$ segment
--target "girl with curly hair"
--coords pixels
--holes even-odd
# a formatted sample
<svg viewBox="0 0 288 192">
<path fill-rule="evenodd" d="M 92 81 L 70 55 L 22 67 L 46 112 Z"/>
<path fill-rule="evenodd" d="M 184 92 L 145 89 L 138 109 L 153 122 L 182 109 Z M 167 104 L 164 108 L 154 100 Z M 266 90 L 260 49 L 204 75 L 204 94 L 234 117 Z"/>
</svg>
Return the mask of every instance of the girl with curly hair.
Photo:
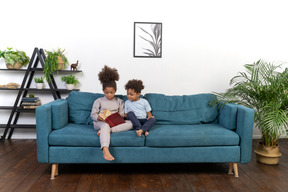
<svg viewBox="0 0 288 192">
<path fill-rule="evenodd" d="M 149 103 L 146 99 L 140 98 L 141 90 L 145 88 L 144 87 L 143 82 L 140 80 L 132 79 L 134 80 L 129 80 L 125 86 L 125 88 L 127 91 L 127 96 L 128 100 L 125 103 L 125 114 L 126 118 L 132 122 L 134 127 L 136 128 L 136 133 L 140 138 L 143 133 L 146 137 L 149 134 L 148 131 L 151 127 L 155 125 L 156 121 L 154 117 L 151 112 L 151 107 Z"/>
<path fill-rule="evenodd" d="M 125 131 L 129 130 L 133 128 L 133 126 L 131 122 L 127 120 L 123 123 L 115 126 L 111 128 L 108 123 L 105 122 L 104 119 L 99 116 L 99 113 L 104 113 L 104 110 L 110 110 L 111 114 L 118 112 L 124 118 L 124 102 L 120 98 L 114 97 L 117 90 L 117 86 L 115 82 L 119 80 L 119 75 L 117 69 L 109 67 L 105 65 L 103 69 L 99 72 L 98 76 L 103 88 L 104 97 L 99 98 L 95 100 L 92 108 L 91 115 L 94 125 L 94 129 L 99 131 L 97 133 L 100 137 L 100 141 L 101 147 L 103 154 L 104 159 L 110 161 L 114 160 L 114 158 L 111 154 L 109 150 L 110 140 L 110 134 L 114 132 L 118 132 Z"/>
</svg>

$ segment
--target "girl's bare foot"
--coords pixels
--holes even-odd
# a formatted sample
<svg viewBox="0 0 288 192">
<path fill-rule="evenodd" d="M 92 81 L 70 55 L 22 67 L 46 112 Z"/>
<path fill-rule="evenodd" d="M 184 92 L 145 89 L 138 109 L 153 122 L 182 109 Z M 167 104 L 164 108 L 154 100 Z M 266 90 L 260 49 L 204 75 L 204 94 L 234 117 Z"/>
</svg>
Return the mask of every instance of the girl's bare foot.
<svg viewBox="0 0 288 192">
<path fill-rule="evenodd" d="M 143 131 L 144 130 L 140 129 L 136 131 L 136 133 L 140 138 L 141 136 L 143 132 Z"/>
<path fill-rule="evenodd" d="M 149 133 L 147 130 L 144 135 L 147 136 Z"/>
<path fill-rule="evenodd" d="M 97 133 L 98 136 L 100 136 L 101 131 L 100 129 Z"/>
<path fill-rule="evenodd" d="M 109 147 L 103 147 L 102 152 L 103 150 L 103 158 L 106 160 L 111 161 L 115 160 L 113 156 L 111 154 L 108 148 Z"/>
</svg>

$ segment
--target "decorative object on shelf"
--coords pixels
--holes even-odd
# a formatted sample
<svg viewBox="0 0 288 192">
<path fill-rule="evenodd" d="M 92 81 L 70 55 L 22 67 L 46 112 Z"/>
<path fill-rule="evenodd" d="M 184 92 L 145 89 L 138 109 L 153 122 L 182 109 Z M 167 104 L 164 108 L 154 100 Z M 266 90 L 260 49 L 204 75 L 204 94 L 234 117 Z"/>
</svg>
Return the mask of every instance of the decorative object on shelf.
<svg viewBox="0 0 288 192">
<path fill-rule="evenodd" d="M 80 60 L 76 60 L 78 61 L 74 64 L 71 64 L 70 69 L 74 71 L 75 69 L 77 72 L 78 62 Z"/>
<path fill-rule="evenodd" d="M 68 75 L 70 76 L 63 76 L 62 75 L 61 80 L 66 83 L 66 86 L 67 90 L 73 90 L 74 86 L 78 84 L 79 82 L 77 78 L 73 75 Z"/>
<path fill-rule="evenodd" d="M 44 75 L 46 79 L 47 82 L 50 83 L 51 79 L 50 77 L 52 74 L 53 76 L 55 71 L 62 70 L 66 68 L 68 64 L 68 61 L 65 55 L 64 54 L 65 49 L 62 51 L 60 48 L 56 50 L 58 51 L 53 50 L 53 51 L 45 51 L 47 55 L 46 59 L 45 60 L 44 71 Z"/>
<path fill-rule="evenodd" d="M 4 88 L 15 89 L 19 88 L 20 85 L 16 83 L 10 82 L 12 83 L 9 83 L 5 85 L 0 85 L 0 88 Z"/>
<path fill-rule="evenodd" d="M 269 164 L 278 164 L 281 153 L 279 154 L 277 142 L 281 136 L 287 136 L 288 126 L 288 96 L 287 98 L 288 90 L 288 68 L 281 72 L 279 72 L 280 65 L 276 65 L 262 60 L 258 60 L 252 64 L 246 64 L 245 67 L 247 72 L 242 72 L 231 79 L 230 84 L 234 86 L 223 93 L 215 93 L 218 98 L 220 106 L 226 103 L 230 102 L 244 105 L 255 110 L 255 121 L 256 125 L 260 130 L 262 134 L 262 142 L 258 143 L 258 147 L 255 151 L 258 161 L 267 164 L 266 159 L 272 157 L 273 159 Z M 271 150 L 265 149 L 267 147 L 273 149 Z M 269 154 L 269 150 L 274 153 Z M 278 158 L 278 161 L 274 159 Z"/>
<path fill-rule="evenodd" d="M 157 58 L 161 58 L 162 56 L 162 23 L 146 22 L 134 22 L 134 57 L 140 57 Z"/>
<path fill-rule="evenodd" d="M 43 89 L 44 85 L 44 77 L 38 77 L 40 78 L 35 77 L 34 80 L 36 84 L 36 88 L 39 89 Z"/>
<path fill-rule="evenodd" d="M 23 66 L 25 66 L 29 63 L 30 59 L 26 54 L 24 51 L 15 50 L 17 51 L 12 51 L 12 48 L 9 48 L 8 46 L 7 50 L 1 51 L 0 49 L 0 58 L 4 58 L 6 65 L 7 68 L 10 69 L 19 69 Z"/>
<path fill-rule="evenodd" d="M 29 97 L 23 97 L 22 100 L 21 105 L 23 108 L 24 109 L 34 109 L 39 106 L 41 105 L 41 101 L 40 101 L 39 97 L 30 97 L 30 94 Z"/>
</svg>

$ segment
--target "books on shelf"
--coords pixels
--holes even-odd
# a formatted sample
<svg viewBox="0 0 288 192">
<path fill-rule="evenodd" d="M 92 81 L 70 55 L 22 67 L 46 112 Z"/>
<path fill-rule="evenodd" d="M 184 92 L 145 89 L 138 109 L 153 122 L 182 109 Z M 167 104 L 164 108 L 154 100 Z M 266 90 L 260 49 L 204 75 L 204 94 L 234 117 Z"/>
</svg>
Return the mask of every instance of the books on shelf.
<svg viewBox="0 0 288 192">
<path fill-rule="evenodd" d="M 120 124 L 125 123 L 125 119 L 124 121 L 123 116 L 122 118 L 118 112 L 117 112 L 113 114 L 110 114 L 112 113 L 108 110 L 104 110 L 104 112 L 103 113 L 99 113 L 99 115 L 104 121 L 105 119 L 105 122 L 109 124 L 110 127 L 113 127 Z"/>
<path fill-rule="evenodd" d="M 41 105 L 41 101 L 40 101 L 39 97 L 32 97 L 34 98 L 27 97 L 23 97 L 22 100 L 21 105 L 23 108 L 24 109 L 34 109 L 39 106 Z"/>
</svg>

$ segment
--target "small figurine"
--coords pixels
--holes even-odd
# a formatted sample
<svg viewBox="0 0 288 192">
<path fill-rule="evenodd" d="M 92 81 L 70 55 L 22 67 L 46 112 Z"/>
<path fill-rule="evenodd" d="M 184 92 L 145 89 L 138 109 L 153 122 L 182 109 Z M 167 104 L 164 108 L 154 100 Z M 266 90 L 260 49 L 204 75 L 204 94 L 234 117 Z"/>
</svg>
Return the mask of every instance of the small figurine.
<svg viewBox="0 0 288 192">
<path fill-rule="evenodd" d="M 72 70 L 73 68 L 73 72 L 75 69 L 77 72 L 78 61 L 77 59 L 77 62 L 75 64 L 71 64 L 70 69 Z"/>
</svg>

